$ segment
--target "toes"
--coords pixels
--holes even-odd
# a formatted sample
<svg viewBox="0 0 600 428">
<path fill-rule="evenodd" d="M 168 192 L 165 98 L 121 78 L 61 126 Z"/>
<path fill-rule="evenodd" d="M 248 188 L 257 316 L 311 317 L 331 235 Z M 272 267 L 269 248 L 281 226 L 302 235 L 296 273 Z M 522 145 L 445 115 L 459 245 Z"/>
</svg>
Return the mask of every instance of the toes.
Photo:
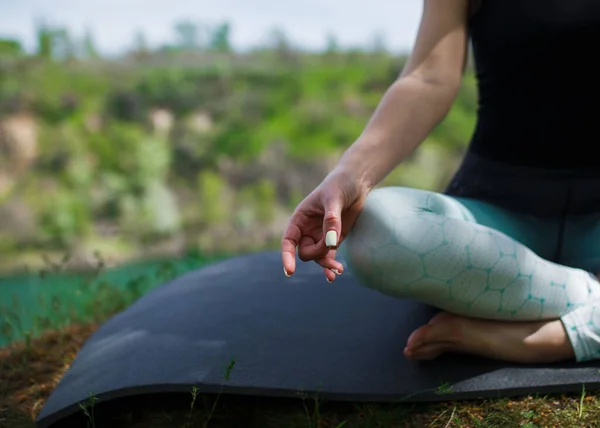
<svg viewBox="0 0 600 428">
<path fill-rule="evenodd" d="M 427 343 L 429 334 L 430 336 L 429 330 L 431 330 L 431 325 L 427 324 L 415 330 L 409 337 L 407 341 L 407 347 L 412 349 L 420 347 Z"/>
<path fill-rule="evenodd" d="M 446 342 L 450 341 L 454 337 L 451 327 L 447 324 L 438 323 L 434 324 L 430 323 L 419 328 L 410 335 L 407 342 L 407 348 L 414 349 L 431 344 Z"/>
<path fill-rule="evenodd" d="M 456 317 L 450 314 L 444 313 L 440 313 L 431 319 L 429 323 L 417 329 L 409 336 L 404 353 L 407 358 L 419 360 L 428 360 L 433 359 L 446 352 L 454 350 L 459 343 L 457 333 Z"/>
<path fill-rule="evenodd" d="M 452 344 L 448 343 L 440 342 L 438 343 L 424 345 L 418 348 L 405 348 L 404 353 L 407 358 L 414 360 L 418 360 L 425 361 L 432 360 L 453 349 Z"/>
</svg>

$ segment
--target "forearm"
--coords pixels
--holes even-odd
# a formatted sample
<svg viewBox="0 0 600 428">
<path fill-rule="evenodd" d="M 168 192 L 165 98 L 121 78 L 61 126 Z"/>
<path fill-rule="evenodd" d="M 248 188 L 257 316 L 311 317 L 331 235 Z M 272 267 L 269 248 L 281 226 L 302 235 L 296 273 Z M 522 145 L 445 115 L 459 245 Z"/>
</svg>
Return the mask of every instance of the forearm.
<svg viewBox="0 0 600 428">
<path fill-rule="evenodd" d="M 444 117 L 450 108 L 457 92 L 457 85 L 447 84 L 439 82 L 427 82 L 421 79 L 408 76 L 399 79 L 388 89 L 362 134 L 352 146 L 347 150 L 339 161 L 338 168 L 349 170 L 370 188 L 374 187 L 408 156 L 414 151 L 433 129 Z"/>
</svg>

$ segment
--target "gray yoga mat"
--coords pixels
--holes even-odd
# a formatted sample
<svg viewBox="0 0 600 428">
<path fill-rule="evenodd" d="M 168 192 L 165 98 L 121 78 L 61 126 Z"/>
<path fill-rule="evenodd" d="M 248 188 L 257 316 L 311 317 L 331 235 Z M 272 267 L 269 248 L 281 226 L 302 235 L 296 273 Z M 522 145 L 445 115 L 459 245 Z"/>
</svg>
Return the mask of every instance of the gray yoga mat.
<svg viewBox="0 0 600 428">
<path fill-rule="evenodd" d="M 223 261 L 184 275 L 154 290 L 100 327 L 83 346 L 71 367 L 47 401 L 38 419 L 38 427 L 46 427 L 79 410 L 78 405 L 92 393 L 101 401 L 143 393 L 178 391 L 187 393 L 194 384 L 202 391 L 268 396 L 298 397 L 298 393 L 317 394 L 321 399 L 368 401 L 423 401 L 510 396 L 525 394 L 580 391 L 583 383 L 588 390 L 600 387 L 599 363 L 521 366 L 461 355 L 448 355 L 434 362 L 419 363 L 406 360 L 402 351 L 410 332 L 428 321 L 435 309 L 409 300 L 394 299 L 357 284 L 348 271 L 328 285 L 320 268 L 315 263 L 301 263 L 292 279 L 284 277 L 279 252 L 264 252 Z M 224 369 L 233 361 L 234 365 L 227 380 Z"/>
</svg>

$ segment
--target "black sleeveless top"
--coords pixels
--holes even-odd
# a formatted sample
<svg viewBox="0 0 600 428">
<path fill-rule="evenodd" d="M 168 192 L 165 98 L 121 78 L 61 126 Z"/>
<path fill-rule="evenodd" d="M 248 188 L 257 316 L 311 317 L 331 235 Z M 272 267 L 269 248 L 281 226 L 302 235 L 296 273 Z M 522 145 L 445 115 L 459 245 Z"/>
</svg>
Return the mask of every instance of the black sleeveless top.
<svg viewBox="0 0 600 428">
<path fill-rule="evenodd" d="M 469 28 L 478 81 L 479 97 L 478 121 L 468 150 L 482 157 L 514 165 L 583 171 L 596 170 L 600 173 L 600 157 L 594 154 L 600 146 L 600 0 L 483 0 L 480 8 L 471 18 Z"/>
</svg>

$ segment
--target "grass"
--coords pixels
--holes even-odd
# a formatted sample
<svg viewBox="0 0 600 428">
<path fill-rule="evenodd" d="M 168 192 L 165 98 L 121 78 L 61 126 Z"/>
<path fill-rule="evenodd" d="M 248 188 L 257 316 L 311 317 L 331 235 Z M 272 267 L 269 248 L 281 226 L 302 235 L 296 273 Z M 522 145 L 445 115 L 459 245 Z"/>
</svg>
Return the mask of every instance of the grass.
<svg viewBox="0 0 600 428">
<path fill-rule="evenodd" d="M 71 296 L 40 293 L 37 299 L 38 307 L 37 312 L 32 314 L 32 324 L 25 327 L 24 315 L 29 309 L 14 296 L 8 305 L 0 302 L 0 337 L 10 343 L 23 338 L 38 336 L 42 331 L 59 330 L 73 324 L 96 324 L 125 309 L 140 297 L 157 285 L 165 283 L 181 274 L 172 262 L 156 262 L 156 269 L 145 274 L 131 277 L 123 286 L 119 287 L 101 275 L 106 271 L 106 262 L 97 254 L 96 267 L 78 275 L 76 280 L 79 284 L 75 287 Z M 38 271 L 38 276 L 45 282 L 49 276 L 66 273 L 63 266 L 67 260 L 65 257 L 56 261 L 43 257 L 44 267 Z M 196 267 L 200 261 L 191 258 L 181 263 L 189 266 L 186 270 Z M 81 294 L 81 299 L 74 297 Z"/>
<path fill-rule="evenodd" d="M 222 395 L 203 395 L 195 385 L 188 393 L 154 394 L 104 402 L 93 394 L 79 404 L 79 412 L 60 425 L 61 427 L 112 428 L 211 428 L 215 427 L 312 428 L 477 427 L 600 427 L 600 395 L 591 394 L 582 388 L 581 394 L 569 395 L 455 402 L 451 401 L 429 404 L 377 404 L 324 402 L 317 396 L 299 392 L 297 399 L 271 399 Z M 49 320 L 39 324 L 41 332 L 21 331 L 18 314 L 14 313 L 4 321 L 21 333 L 22 339 L 0 349 L 0 428 L 31 428 L 44 403 L 73 360 L 80 347 L 99 325 L 109 316 L 123 309 L 143 293 L 147 286 L 140 286 L 140 280 L 134 279 L 124 290 L 118 291 L 108 285 L 99 288 L 89 305 L 94 315 L 83 320 L 70 316 L 71 325 L 59 325 Z M 165 281 L 175 274 L 163 266 L 156 276 Z M 231 360 L 223 374 L 226 381 L 235 369 L 235 360 Z M 451 392 L 452 385 L 442 384 L 435 390 L 439 395 Z M 53 310 L 61 312 L 61 302 L 53 302 Z M 113 302 L 106 307 L 93 302 Z"/>
<path fill-rule="evenodd" d="M 104 402 L 93 395 L 80 404 L 80 411 L 60 426 L 99 428 L 104 427 L 152 428 L 235 427 L 288 428 L 461 427 L 600 427 L 600 397 L 583 390 L 579 395 L 537 397 L 531 396 L 515 399 L 507 399 L 395 405 L 323 402 L 316 397 L 301 393 L 297 399 L 273 399 L 220 395 L 204 396 L 194 387 L 187 394 L 149 395 Z M 48 331 L 38 337 L 16 343 L 0 350 L 0 427 L 15 428 L 30 428 L 48 396 L 69 366 L 80 347 L 98 324 L 70 326 L 61 330 Z M 223 374 L 227 377 L 236 364 L 233 359 Z M 448 385 L 441 385 L 440 390 L 447 391 Z"/>
</svg>

